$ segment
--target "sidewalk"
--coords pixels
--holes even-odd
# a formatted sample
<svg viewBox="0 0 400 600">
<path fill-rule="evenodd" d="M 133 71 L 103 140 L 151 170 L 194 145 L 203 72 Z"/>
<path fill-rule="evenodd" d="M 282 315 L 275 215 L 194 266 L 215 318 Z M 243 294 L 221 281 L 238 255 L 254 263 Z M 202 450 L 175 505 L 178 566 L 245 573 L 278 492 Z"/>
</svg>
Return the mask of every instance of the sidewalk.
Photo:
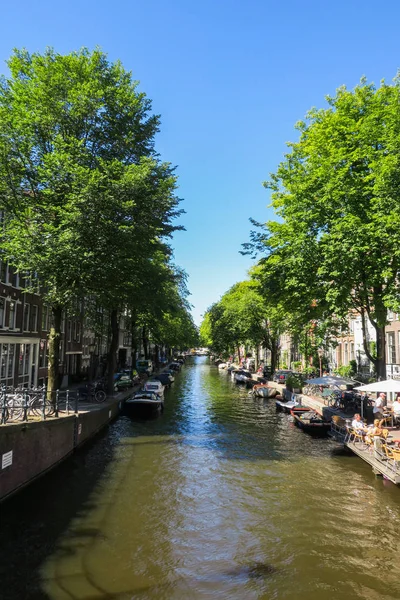
<svg viewBox="0 0 400 600">
<path fill-rule="evenodd" d="M 128 389 L 126 389 L 120 392 L 114 392 L 110 395 L 107 395 L 105 402 L 97 402 L 94 400 L 90 401 L 86 400 L 79 400 L 78 405 L 78 413 L 90 412 L 103 409 L 104 407 L 111 406 L 117 403 L 123 403 L 125 399 L 126 399 L 141 388 L 144 382 L 141 382 Z M 67 387 L 68 391 L 73 392 L 84 385 L 81 383 Z M 69 411 L 69 415 L 74 414 L 73 403 Z M 65 411 L 61 411 L 59 416 L 66 415 Z"/>
</svg>

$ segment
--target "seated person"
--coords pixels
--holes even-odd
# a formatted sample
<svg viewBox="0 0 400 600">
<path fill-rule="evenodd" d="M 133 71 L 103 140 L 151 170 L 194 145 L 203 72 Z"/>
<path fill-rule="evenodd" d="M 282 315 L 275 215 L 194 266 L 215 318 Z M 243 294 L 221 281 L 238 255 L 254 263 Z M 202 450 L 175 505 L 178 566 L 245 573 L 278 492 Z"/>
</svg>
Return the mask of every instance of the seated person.
<svg viewBox="0 0 400 600">
<path fill-rule="evenodd" d="M 363 421 L 360 414 L 359 413 L 355 413 L 351 425 L 354 430 L 358 433 L 362 434 L 363 435 L 367 433 L 367 430 Z"/>
<path fill-rule="evenodd" d="M 393 402 L 392 407 L 393 414 L 394 418 L 396 424 L 400 422 L 400 395 L 398 394 L 395 401 Z"/>
<path fill-rule="evenodd" d="M 365 439 L 366 442 L 372 443 L 374 437 L 376 436 L 380 437 L 383 433 L 383 429 L 381 428 L 379 419 L 375 419 L 373 425 L 368 428 L 368 431 L 366 436 Z"/>
</svg>

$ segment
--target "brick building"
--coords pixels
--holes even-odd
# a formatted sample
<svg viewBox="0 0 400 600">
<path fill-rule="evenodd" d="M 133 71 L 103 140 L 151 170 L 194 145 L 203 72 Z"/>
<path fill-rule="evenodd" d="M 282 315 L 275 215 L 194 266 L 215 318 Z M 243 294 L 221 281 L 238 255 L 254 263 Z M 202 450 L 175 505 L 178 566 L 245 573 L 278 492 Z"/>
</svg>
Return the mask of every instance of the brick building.
<svg viewBox="0 0 400 600">
<path fill-rule="evenodd" d="M 48 306 L 43 304 L 40 294 L 28 292 L 25 288 L 29 285 L 29 290 L 35 282 L 29 277 L 22 277 L 6 262 L 0 260 L 0 385 L 27 387 L 41 385 L 47 382 L 48 372 L 48 338 L 51 322 L 51 312 Z M 60 352 L 60 375 L 77 375 L 81 372 L 82 344 L 82 311 L 80 306 L 72 317 L 63 318 Z"/>
</svg>

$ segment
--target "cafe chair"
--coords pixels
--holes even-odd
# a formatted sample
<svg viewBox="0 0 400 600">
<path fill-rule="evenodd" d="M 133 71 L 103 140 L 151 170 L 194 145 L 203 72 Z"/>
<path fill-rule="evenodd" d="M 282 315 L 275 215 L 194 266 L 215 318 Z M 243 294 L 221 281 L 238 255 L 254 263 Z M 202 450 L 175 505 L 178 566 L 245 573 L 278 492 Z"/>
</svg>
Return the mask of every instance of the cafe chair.
<svg viewBox="0 0 400 600">
<path fill-rule="evenodd" d="M 386 441 L 389 435 L 389 430 L 385 428 L 382 431 L 382 433 L 380 437 L 384 439 Z"/>
</svg>

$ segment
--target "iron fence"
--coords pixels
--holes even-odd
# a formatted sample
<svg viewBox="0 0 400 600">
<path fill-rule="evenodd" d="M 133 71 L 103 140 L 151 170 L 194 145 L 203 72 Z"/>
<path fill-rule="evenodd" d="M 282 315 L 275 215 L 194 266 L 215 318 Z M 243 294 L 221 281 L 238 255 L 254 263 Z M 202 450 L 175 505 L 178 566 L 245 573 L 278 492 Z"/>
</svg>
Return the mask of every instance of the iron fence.
<svg viewBox="0 0 400 600">
<path fill-rule="evenodd" d="M 0 389 L 0 424 L 13 423 L 23 421 L 30 421 L 45 420 L 52 417 L 58 417 L 62 414 L 78 413 L 79 391 L 59 390 L 53 392 L 49 394 L 46 388 L 14 388 L 3 386 Z"/>
</svg>

